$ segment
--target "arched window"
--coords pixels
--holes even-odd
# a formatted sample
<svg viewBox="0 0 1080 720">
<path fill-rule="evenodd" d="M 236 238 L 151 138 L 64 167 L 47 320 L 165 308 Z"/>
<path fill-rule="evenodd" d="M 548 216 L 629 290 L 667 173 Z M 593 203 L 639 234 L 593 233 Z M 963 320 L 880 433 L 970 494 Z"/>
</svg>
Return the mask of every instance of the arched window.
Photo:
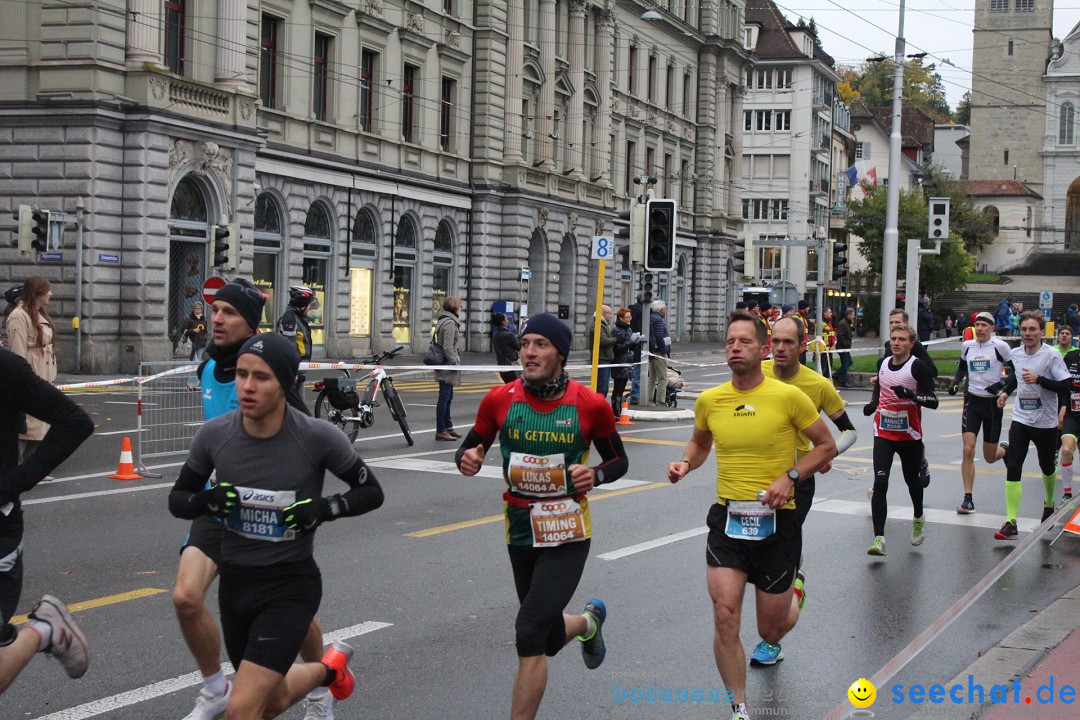
<svg viewBox="0 0 1080 720">
<path fill-rule="evenodd" d="M 1000 231 L 1000 214 L 998 209 L 994 206 L 988 206 L 983 210 L 984 214 L 991 223 L 993 232 L 996 238 Z"/>
<path fill-rule="evenodd" d="M 1072 103 L 1066 102 L 1061 107 L 1059 113 L 1059 144 L 1069 145 L 1074 144 L 1074 129 L 1075 109 Z"/>
<path fill-rule="evenodd" d="M 434 241 L 432 299 L 432 321 L 434 326 L 444 298 L 451 294 L 453 262 L 453 225 L 451 221 L 443 218 L 438 225 Z"/>
<path fill-rule="evenodd" d="M 371 209 L 365 208 L 357 212 L 353 223 L 350 254 L 350 294 L 349 335 L 359 337 L 371 337 L 373 294 L 373 279 L 377 252 L 378 234 L 377 218 Z"/>
<path fill-rule="evenodd" d="M 280 282 L 280 259 L 284 244 L 284 235 L 282 231 L 282 213 L 277 201 L 269 192 L 263 192 L 256 199 L 253 266 L 252 281 L 267 297 L 266 306 L 260 326 L 261 330 L 270 331 L 277 317 L 285 307 L 281 295 L 277 292 Z"/>
<path fill-rule="evenodd" d="M 305 218 L 303 242 L 302 283 L 314 290 L 315 298 L 307 313 L 312 334 L 312 347 L 318 349 L 325 347 L 326 316 L 329 311 L 326 305 L 326 299 L 329 295 L 330 266 L 332 249 L 331 217 L 327 208 L 323 203 L 317 202 L 311 205 Z"/>
<path fill-rule="evenodd" d="M 407 214 L 402 216 L 398 224 L 394 240 L 393 265 L 393 283 L 394 289 L 392 326 L 392 336 L 396 342 L 409 344 L 411 340 L 412 317 L 416 301 L 412 294 L 417 262 L 417 239 L 418 233 L 415 221 L 412 216 Z"/>
<path fill-rule="evenodd" d="M 206 263 L 209 232 L 209 212 L 205 188 L 190 176 L 186 176 L 177 183 L 170 205 L 169 228 L 169 277 L 167 334 L 172 338 L 179 338 L 179 326 L 190 312 L 194 302 L 201 298 L 201 288 L 208 274 Z"/>
</svg>

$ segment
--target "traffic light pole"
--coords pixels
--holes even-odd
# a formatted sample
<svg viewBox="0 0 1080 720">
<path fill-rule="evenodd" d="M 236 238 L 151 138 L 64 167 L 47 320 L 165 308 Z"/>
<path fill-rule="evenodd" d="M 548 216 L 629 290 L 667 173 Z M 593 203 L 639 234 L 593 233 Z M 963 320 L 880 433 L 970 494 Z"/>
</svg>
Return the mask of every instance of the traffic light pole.
<svg viewBox="0 0 1080 720">
<path fill-rule="evenodd" d="M 917 330 L 918 326 L 918 303 L 921 259 L 921 255 L 938 255 L 941 251 L 941 240 L 935 241 L 935 249 L 925 249 L 921 247 L 921 239 L 912 238 L 907 240 L 905 306 L 911 326 Z"/>
</svg>

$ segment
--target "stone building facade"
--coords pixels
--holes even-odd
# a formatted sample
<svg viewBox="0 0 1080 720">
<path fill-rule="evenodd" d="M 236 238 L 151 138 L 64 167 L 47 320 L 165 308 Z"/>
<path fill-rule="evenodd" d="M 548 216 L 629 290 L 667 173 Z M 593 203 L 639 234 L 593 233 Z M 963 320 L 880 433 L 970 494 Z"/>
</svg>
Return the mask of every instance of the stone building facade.
<svg viewBox="0 0 1080 720">
<path fill-rule="evenodd" d="M 1080 204 L 1080 140 L 1078 140 L 1080 99 L 1080 23 L 1060 42 L 1056 42 L 1044 78 L 1046 90 L 1046 112 L 1042 154 L 1044 173 L 1044 196 L 1042 200 L 1042 229 L 1038 251 L 1043 252 L 1063 251 L 1076 252 L 1080 247 Z"/>
<path fill-rule="evenodd" d="M 72 213 L 79 198 L 85 204 L 81 334 L 84 372 L 133 372 L 139 361 L 172 357 L 170 335 L 214 274 L 250 276 L 268 294 L 266 328 L 284 308 L 288 285 L 306 283 L 316 291 L 316 356 L 355 357 L 398 344 L 425 347 L 438 303 L 448 294 L 463 297 L 469 349 L 486 350 L 492 303 L 506 300 L 529 312 L 560 311 L 582 339 L 599 277 L 588 252 L 594 234 L 612 234 L 612 218 L 629 207 L 635 175 L 657 176 L 656 194 L 680 201 L 677 272 L 658 278 L 658 295 L 670 301 L 674 339 L 719 339 L 729 300 L 728 258 L 740 228 L 740 83 L 749 56 L 742 44 L 744 0 L 671 4 L 652 22 L 640 17 L 651 3 L 607 0 L 402 0 L 103 0 L 76 12 L 59 0 L 0 5 L 0 21 L 11 30 L 0 46 L 0 209 L 11 213 L 21 204 Z M 34 273 L 54 281 L 54 317 L 71 317 L 76 293 L 74 230 L 68 227 L 59 259 L 49 260 L 0 246 L 0 283 L 15 283 Z M 213 267 L 209 229 L 220 222 L 239 229 L 240 268 L 224 273 Z M 626 304 L 635 296 L 632 267 L 609 261 L 604 294 L 608 304 Z M 61 369 L 72 369 L 71 331 L 60 337 Z"/>
</svg>

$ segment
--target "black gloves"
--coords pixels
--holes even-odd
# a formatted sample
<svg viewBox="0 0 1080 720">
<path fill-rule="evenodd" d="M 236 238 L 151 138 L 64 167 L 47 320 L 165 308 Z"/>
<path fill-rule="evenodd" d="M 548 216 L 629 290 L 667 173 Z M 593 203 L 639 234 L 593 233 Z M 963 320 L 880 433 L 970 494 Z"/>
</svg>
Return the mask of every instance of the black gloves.
<svg viewBox="0 0 1080 720">
<path fill-rule="evenodd" d="M 332 516 L 327 498 L 311 498 L 299 501 L 284 509 L 283 514 L 284 524 L 290 529 L 301 534 L 308 534 L 314 532 L 317 527 Z"/>
<path fill-rule="evenodd" d="M 915 399 L 916 395 L 915 391 L 904 386 L 893 386 L 891 389 L 898 398 L 913 400 Z"/>
<path fill-rule="evenodd" d="M 994 396 L 999 395 L 1004 389 L 1004 383 L 1002 380 L 986 386 L 986 392 Z"/>
<path fill-rule="evenodd" d="M 948 393 L 950 396 L 954 396 L 958 393 L 959 389 L 959 383 L 952 383 L 948 388 Z"/>
<path fill-rule="evenodd" d="M 875 403 L 867 403 L 863 408 L 863 412 L 864 416 L 868 416 L 873 415 L 877 407 Z"/>
<path fill-rule="evenodd" d="M 216 517 L 223 518 L 230 514 L 237 507 L 239 498 L 234 486 L 228 483 L 220 483 L 210 488 L 203 490 L 196 494 L 195 499 L 205 508 L 205 513 Z"/>
</svg>

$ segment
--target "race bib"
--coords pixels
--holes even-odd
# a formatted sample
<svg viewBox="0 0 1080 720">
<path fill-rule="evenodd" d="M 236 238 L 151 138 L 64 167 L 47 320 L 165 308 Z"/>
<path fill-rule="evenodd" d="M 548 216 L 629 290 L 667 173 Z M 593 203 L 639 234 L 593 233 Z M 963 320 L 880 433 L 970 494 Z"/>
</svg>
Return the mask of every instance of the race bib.
<svg viewBox="0 0 1080 720">
<path fill-rule="evenodd" d="M 586 539 L 584 518 L 580 504 L 572 498 L 566 497 L 555 500 L 541 500 L 530 504 L 530 520 L 532 527 L 533 547 L 550 547 Z"/>
<path fill-rule="evenodd" d="M 276 542 L 294 540 L 297 534 L 283 524 L 283 510 L 296 502 L 296 491 L 273 491 L 237 486 L 236 490 L 239 496 L 240 506 L 225 519 L 226 526 L 230 531 L 247 538 Z"/>
<path fill-rule="evenodd" d="M 1024 411 L 1037 412 L 1042 410 L 1042 400 L 1040 395 L 1030 395 L 1020 394 L 1017 399 L 1017 404 L 1018 408 Z"/>
<path fill-rule="evenodd" d="M 730 538 L 745 540 L 762 540 L 775 533 L 775 509 L 755 501 L 727 501 L 727 518 L 725 528 L 725 534 Z"/>
<path fill-rule="evenodd" d="M 991 362 L 990 358 L 980 356 L 969 359 L 969 373 L 981 373 L 988 372 L 991 368 Z"/>
<path fill-rule="evenodd" d="M 1080 392 L 1074 391 L 1070 393 L 1070 408 L 1072 412 L 1080 412 Z"/>
<path fill-rule="evenodd" d="M 536 497 L 561 497 L 570 494 L 563 454 L 540 455 L 512 452 L 509 461 L 508 473 L 511 490 L 514 494 Z"/>
<path fill-rule="evenodd" d="M 882 409 L 880 412 L 880 429 L 892 431 L 905 432 L 909 430 L 909 423 L 908 412 L 904 410 L 895 411 Z"/>
</svg>

